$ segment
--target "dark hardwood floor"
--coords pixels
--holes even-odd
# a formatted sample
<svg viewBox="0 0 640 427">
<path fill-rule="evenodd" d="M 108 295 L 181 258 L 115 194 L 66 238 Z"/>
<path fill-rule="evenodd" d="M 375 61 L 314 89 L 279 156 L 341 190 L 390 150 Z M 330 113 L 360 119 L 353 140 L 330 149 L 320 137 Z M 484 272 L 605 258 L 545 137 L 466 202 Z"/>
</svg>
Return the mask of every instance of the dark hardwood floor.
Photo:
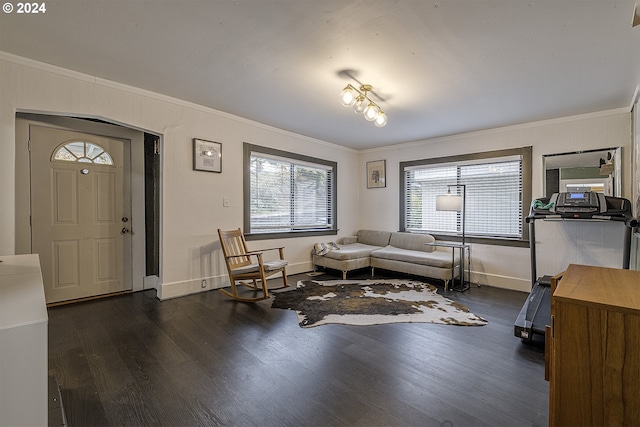
<svg viewBox="0 0 640 427">
<path fill-rule="evenodd" d="M 219 426 L 545 426 L 548 418 L 548 384 L 544 379 L 544 356 L 541 344 L 524 344 L 513 335 L 513 324 L 527 294 L 484 286 L 462 293 L 442 291 L 442 284 L 435 283 L 446 296 L 463 302 L 475 313 L 490 320 L 484 328 L 428 324 L 399 324 L 368 326 L 327 325 L 306 329 L 298 327 L 295 312 L 270 308 L 271 299 L 254 304 L 236 302 L 215 291 L 159 302 L 153 290 L 49 309 L 49 369 L 56 373 L 69 426 L 124 425 Z M 313 278 L 323 280 L 338 279 L 337 273 Z M 307 275 L 290 276 L 293 285 Z M 368 278 L 364 272 L 352 277 Z"/>
</svg>

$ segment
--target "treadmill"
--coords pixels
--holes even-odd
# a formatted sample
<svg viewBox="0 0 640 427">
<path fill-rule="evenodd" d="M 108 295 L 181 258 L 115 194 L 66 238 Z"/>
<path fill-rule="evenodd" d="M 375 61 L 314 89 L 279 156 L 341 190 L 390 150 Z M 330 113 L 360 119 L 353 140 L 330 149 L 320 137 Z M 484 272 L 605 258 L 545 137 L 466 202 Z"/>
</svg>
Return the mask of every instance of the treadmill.
<svg viewBox="0 0 640 427">
<path fill-rule="evenodd" d="M 551 294 L 550 284 L 552 276 L 545 275 L 537 278 L 536 263 L 536 252 L 535 221 L 540 220 L 618 221 L 625 224 L 625 232 L 623 245 L 623 268 L 628 269 L 629 265 L 632 229 L 637 226 L 637 220 L 632 217 L 630 201 L 623 198 L 606 196 L 602 193 L 590 192 L 564 192 L 554 193 L 551 197 L 537 199 L 532 202 L 530 213 L 526 220 L 529 225 L 530 233 L 531 275 L 532 289 L 519 314 L 514 324 L 514 335 L 524 342 L 531 342 L 535 334 L 544 337 L 545 331 L 545 326 L 550 324 Z"/>
</svg>

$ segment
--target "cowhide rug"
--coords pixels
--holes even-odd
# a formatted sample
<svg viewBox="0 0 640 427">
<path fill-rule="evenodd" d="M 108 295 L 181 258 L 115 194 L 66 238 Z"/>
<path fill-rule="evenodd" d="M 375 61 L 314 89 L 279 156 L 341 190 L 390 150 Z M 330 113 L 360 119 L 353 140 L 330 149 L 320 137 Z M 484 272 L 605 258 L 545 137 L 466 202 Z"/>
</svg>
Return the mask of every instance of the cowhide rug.
<svg viewBox="0 0 640 427">
<path fill-rule="evenodd" d="M 298 282 L 296 289 L 275 293 L 272 308 L 295 310 L 298 314 L 299 325 L 303 328 L 317 326 L 330 323 L 356 325 L 367 325 L 406 322 L 436 323 L 453 325 L 480 326 L 487 324 L 486 320 L 470 312 L 466 306 L 437 294 L 437 288 L 432 285 L 415 281 L 399 280 L 345 280 L 321 281 L 305 280 Z"/>
</svg>

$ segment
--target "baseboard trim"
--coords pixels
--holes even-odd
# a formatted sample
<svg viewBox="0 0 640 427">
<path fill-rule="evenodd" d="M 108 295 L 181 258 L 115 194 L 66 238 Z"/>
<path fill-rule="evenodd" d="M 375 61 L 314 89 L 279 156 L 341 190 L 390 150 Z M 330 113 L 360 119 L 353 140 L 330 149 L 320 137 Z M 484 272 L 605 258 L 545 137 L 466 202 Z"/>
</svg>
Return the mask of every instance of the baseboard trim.
<svg viewBox="0 0 640 427">
<path fill-rule="evenodd" d="M 157 287 L 157 297 L 161 300 L 165 300 L 197 293 L 209 291 L 229 286 L 228 275 L 221 275 L 197 278 L 183 281 L 159 284 Z M 489 274 L 471 271 L 471 283 L 518 291 L 525 292 L 530 292 L 531 288 L 531 282 L 527 279 L 517 278 L 506 276 Z M 313 265 L 311 261 L 291 264 L 287 268 L 287 275 L 293 275 L 313 271 Z"/>
<path fill-rule="evenodd" d="M 228 286 L 228 279 L 226 275 L 224 276 L 213 276 L 196 278 L 184 281 L 165 283 L 160 284 L 157 289 L 157 298 L 160 300 L 166 300 L 202 292 L 204 292 L 223 287 Z"/>
<path fill-rule="evenodd" d="M 489 274 L 471 271 L 471 282 L 477 284 L 490 286 L 494 287 L 525 292 L 531 292 L 531 281 L 528 279 L 517 278 L 513 277 Z"/>
<path fill-rule="evenodd" d="M 196 278 L 182 281 L 158 284 L 157 289 L 157 298 L 160 300 L 166 300 L 180 297 L 197 293 L 209 291 L 229 286 L 229 281 L 226 272 L 224 275 L 220 275 Z M 307 272 L 313 270 L 313 266 L 311 262 L 305 262 L 287 265 L 287 274 L 290 275 Z M 275 274 L 272 278 L 276 278 Z"/>
</svg>

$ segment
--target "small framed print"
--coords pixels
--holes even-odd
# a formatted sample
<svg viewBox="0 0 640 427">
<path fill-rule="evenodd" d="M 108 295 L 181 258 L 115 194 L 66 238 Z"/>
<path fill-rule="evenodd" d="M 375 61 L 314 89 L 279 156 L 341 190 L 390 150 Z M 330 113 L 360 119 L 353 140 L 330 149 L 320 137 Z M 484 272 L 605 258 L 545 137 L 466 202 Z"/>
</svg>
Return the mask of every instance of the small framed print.
<svg viewBox="0 0 640 427">
<path fill-rule="evenodd" d="M 366 162 L 367 180 L 367 188 L 381 188 L 386 187 L 386 160 L 381 160 L 377 161 Z"/>
<path fill-rule="evenodd" d="M 193 141 L 193 170 L 221 173 L 221 164 L 222 158 L 221 147 L 221 143 L 194 138 Z"/>
</svg>

